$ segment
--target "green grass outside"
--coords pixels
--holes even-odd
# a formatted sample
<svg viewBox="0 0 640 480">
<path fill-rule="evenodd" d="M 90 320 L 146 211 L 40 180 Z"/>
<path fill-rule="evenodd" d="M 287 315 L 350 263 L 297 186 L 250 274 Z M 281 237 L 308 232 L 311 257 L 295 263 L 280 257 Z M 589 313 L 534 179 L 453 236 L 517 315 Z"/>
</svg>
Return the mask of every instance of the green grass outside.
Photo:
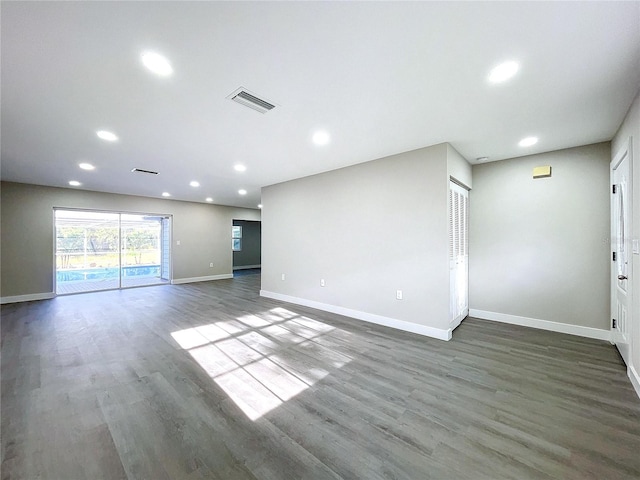
<svg viewBox="0 0 640 480">
<path fill-rule="evenodd" d="M 119 256 L 117 252 L 110 252 L 102 254 L 87 254 L 85 264 L 85 256 L 82 254 L 56 254 L 56 270 L 78 269 L 89 268 L 98 268 L 119 267 Z M 122 255 L 122 262 L 123 266 L 134 265 L 139 265 L 160 264 L 160 253 L 158 250 L 148 251 L 135 253 L 131 252 Z"/>
</svg>

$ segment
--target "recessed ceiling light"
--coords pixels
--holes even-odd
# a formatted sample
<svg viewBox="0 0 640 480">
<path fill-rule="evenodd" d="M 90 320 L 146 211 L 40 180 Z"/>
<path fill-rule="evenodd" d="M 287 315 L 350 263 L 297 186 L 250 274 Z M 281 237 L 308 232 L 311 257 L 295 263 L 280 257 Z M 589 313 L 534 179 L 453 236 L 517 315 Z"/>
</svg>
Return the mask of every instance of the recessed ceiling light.
<svg viewBox="0 0 640 480">
<path fill-rule="evenodd" d="M 118 140 L 118 137 L 113 133 L 108 131 L 102 130 L 96 132 L 97 136 L 102 139 L 108 141 L 113 142 Z"/>
<path fill-rule="evenodd" d="M 69 180 L 69 185 L 74 186 L 80 186 L 81 184 L 81 182 L 74 180 L 70 181 Z"/>
<path fill-rule="evenodd" d="M 161 76 L 167 76 L 173 74 L 173 69 L 171 65 L 167 59 L 158 53 L 148 51 L 141 54 L 141 58 L 144 65 L 151 71 Z"/>
<path fill-rule="evenodd" d="M 244 189 L 241 189 L 237 192 L 241 195 L 246 195 L 247 193 L 248 192 Z"/>
<path fill-rule="evenodd" d="M 190 184 L 191 187 L 199 187 L 200 185 L 200 183 L 199 182 L 194 180 L 195 181 L 191 181 Z"/>
<path fill-rule="evenodd" d="M 539 138 L 531 136 L 533 137 L 528 137 L 524 138 L 519 142 L 519 146 L 522 147 L 526 147 L 531 146 L 537 143 Z"/>
<path fill-rule="evenodd" d="M 259 204 L 257 205 L 259 209 L 262 209 L 263 205 L 261 204 Z"/>
<path fill-rule="evenodd" d="M 169 197 L 172 195 L 168 192 L 163 192 L 162 195 L 164 197 Z"/>
<path fill-rule="evenodd" d="M 208 196 L 205 200 L 208 202 L 213 202 L 213 198 L 209 197 Z"/>
<path fill-rule="evenodd" d="M 80 163 L 78 164 L 79 168 L 80 168 L 84 170 L 94 170 L 95 168 L 92 164 L 86 163 Z"/>
<path fill-rule="evenodd" d="M 312 140 L 316 145 L 321 146 L 328 144 L 330 140 L 330 135 L 325 131 L 318 131 L 313 134 L 312 139 Z"/>
<path fill-rule="evenodd" d="M 487 79 L 492 83 L 500 83 L 505 81 L 512 77 L 518 72 L 519 66 L 517 62 L 512 61 L 508 61 L 501 64 L 492 69 Z"/>
<path fill-rule="evenodd" d="M 246 171 L 246 166 L 245 166 L 241 164 L 236 164 L 234 167 L 235 170 L 239 172 L 243 172 Z"/>
</svg>

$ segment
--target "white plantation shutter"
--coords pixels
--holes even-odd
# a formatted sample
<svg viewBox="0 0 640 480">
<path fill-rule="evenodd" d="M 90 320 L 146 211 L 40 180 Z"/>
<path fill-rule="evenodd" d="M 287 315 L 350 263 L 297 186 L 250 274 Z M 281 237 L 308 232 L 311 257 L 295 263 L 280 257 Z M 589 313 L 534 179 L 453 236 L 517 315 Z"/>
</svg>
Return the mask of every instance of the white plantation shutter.
<svg viewBox="0 0 640 480">
<path fill-rule="evenodd" d="M 450 209 L 449 220 L 450 250 L 450 259 L 455 260 L 459 254 L 460 233 L 459 222 L 459 193 L 453 190 L 450 190 Z"/>
<path fill-rule="evenodd" d="M 468 211 L 469 200 L 468 196 L 468 192 L 462 197 L 463 207 L 460 221 L 462 225 L 461 230 L 461 252 L 463 256 L 468 256 L 468 222 L 469 218 Z"/>
<path fill-rule="evenodd" d="M 161 220 L 161 229 L 162 227 L 161 240 L 162 244 L 161 249 L 161 278 L 164 280 L 170 280 L 170 264 L 171 256 L 170 258 L 171 250 L 171 220 L 168 216 Z"/>
<path fill-rule="evenodd" d="M 454 221 L 453 206 L 453 199 L 454 193 L 450 188 L 449 193 L 449 257 L 451 261 L 455 257 L 454 239 L 454 229 L 453 225 Z"/>
<path fill-rule="evenodd" d="M 449 194 L 449 255 L 450 259 L 455 259 L 458 257 L 468 255 L 468 207 L 469 205 L 468 192 L 455 184 L 454 185 L 458 188 L 455 190 L 450 189 Z M 462 192 L 456 190 L 461 189 Z"/>
</svg>

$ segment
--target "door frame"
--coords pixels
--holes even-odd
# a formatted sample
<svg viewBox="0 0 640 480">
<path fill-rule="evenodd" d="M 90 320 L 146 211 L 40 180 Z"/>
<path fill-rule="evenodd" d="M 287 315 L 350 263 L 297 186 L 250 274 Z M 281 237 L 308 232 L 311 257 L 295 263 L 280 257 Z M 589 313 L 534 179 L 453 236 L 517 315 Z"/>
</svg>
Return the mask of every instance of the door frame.
<svg viewBox="0 0 640 480">
<path fill-rule="evenodd" d="M 169 248 L 169 260 L 168 277 L 166 284 L 173 284 L 173 250 L 172 246 L 173 230 L 173 214 L 163 213 L 152 213 L 148 211 L 135 211 L 96 209 L 76 207 L 71 207 L 53 206 L 52 211 L 52 236 L 53 240 L 52 251 L 52 263 L 53 271 L 52 275 L 53 289 L 53 295 L 57 297 L 57 245 L 56 214 L 56 210 L 75 211 L 101 213 L 112 213 L 120 215 L 139 215 L 163 217 L 169 219 L 169 228 L 168 230 L 169 240 L 168 244 Z M 115 289 L 98 290 L 80 293 L 89 293 L 103 291 L 136 288 L 132 286 L 123 287 L 121 277 L 119 283 L 119 287 Z M 122 253 L 122 246 L 119 244 L 118 252 L 121 258 Z M 119 237 L 121 237 L 121 216 L 119 222 Z M 120 267 L 119 275 L 121 276 L 122 272 Z M 120 257 L 120 264 L 122 267 L 122 262 Z M 156 285 L 163 285 L 163 282 Z"/>
<path fill-rule="evenodd" d="M 469 236 L 470 188 L 450 176 L 448 188 L 449 209 L 449 238 L 451 239 L 453 235 L 451 228 L 453 227 L 452 216 L 453 212 L 451 203 L 452 197 L 452 192 L 459 190 L 466 199 L 464 235 L 465 244 L 464 248 L 465 252 L 464 258 L 465 274 L 464 272 L 466 305 L 462 311 L 454 315 L 454 308 L 453 303 L 458 297 L 454 298 L 455 286 L 455 280 L 459 279 L 454 267 L 452 269 L 452 262 L 456 262 L 455 257 L 449 257 L 449 328 L 454 329 L 458 327 L 461 323 L 469 314 Z"/>
<path fill-rule="evenodd" d="M 626 203 L 628 210 L 627 220 L 628 228 L 628 234 L 625 245 L 629 254 L 627 268 L 626 310 L 627 314 L 626 322 L 628 330 L 627 337 L 628 358 L 630 354 L 631 343 L 630 339 L 634 323 L 633 300 L 634 285 L 633 264 L 633 258 L 636 254 L 633 249 L 633 204 L 633 165 L 631 148 L 633 140 L 630 136 L 620 149 L 615 153 L 610 164 L 610 189 L 614 184 L 614 171 L 623 160 L 627 157 L 628 168 L 627 199 Z M 615 248 L 613 232 L 615 227 L 615 197 L 612 190 L 610 190 L 610 210 L 611 214 L 610 229 L 611 234 L 610 255 L 611 260 L 610 279 L 610 331 L 611 335 L 610 342 L 620 350 L 618 345 L 620 337 L 618 328 L 613 326 L 613 320 L 617 315 L 617 264 L 612 257 Z M 627 361 L 624 354 L 620 352 L 623 359 Z"/>
</svg>

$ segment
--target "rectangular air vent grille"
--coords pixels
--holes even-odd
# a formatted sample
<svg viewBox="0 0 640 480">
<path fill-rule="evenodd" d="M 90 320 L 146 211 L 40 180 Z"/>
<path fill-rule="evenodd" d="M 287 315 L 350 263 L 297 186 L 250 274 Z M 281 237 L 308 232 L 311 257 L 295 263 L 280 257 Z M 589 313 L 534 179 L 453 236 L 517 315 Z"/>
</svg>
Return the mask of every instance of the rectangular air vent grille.
<svg viewBox="0 0 640 480">
<path fill-rule="evenodd" d="M 143 173 L 149 174 L 158 175 L 158 172 L 147 170 L 138 168 L 134 168 L 130 171 L 132 172 Z"/>
<path fill-rule="evenodd" d="M 228 98 L 240 104 L 248 107 L 252 109 L 261 113 L 265 113 L 273 109 L 276 105 L 258 97 L 254 94 L 250 93 L 242 87 L 235 91 L 226 98 Z"/>
</svg>

